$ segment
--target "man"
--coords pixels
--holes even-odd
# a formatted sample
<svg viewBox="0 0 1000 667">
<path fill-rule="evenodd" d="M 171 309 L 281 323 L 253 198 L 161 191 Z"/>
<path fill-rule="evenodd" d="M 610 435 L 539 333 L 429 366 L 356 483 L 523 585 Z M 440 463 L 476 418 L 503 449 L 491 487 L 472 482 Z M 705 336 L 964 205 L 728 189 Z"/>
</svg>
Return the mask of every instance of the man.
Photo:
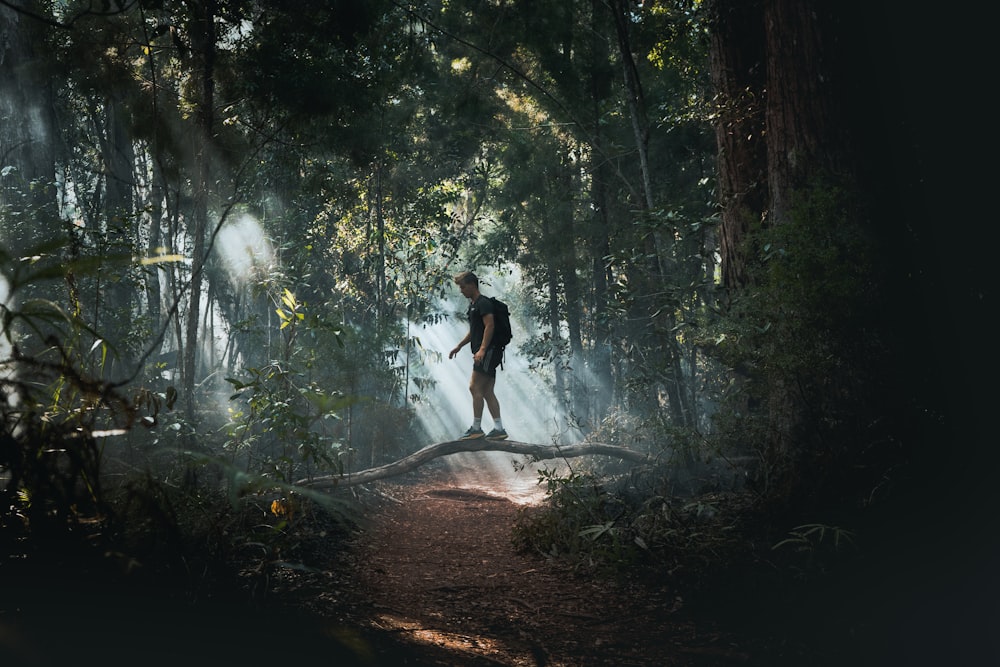
<svg viewBox="0 0 1000 667">
<path fill-rule="evenodd" d="M 494 307 L 492 301 L 480 292 L 478 278 L 473 272 L 465 271 L 453 277 L 461 292 L 470 301 L 468 309 L 469 331 L 459 344 L 449 352 L 449 359 L 454 358 L 465 344 L 470 343 L 473 351 L 473 367 L 469 388 L 472 395 L 474 420 L 472 426 L 458 439 L 465 440 L 484 438 L 492 440 L 502 440 L 509 437 L 502 424 L 499 402 L 494 392 L 496 377 L 496 370 L 502 359 L 502 351 L 491 346 L 495 328 Z M 486 435 L 481 427 L 484 403 L 488 408 L 493 420 L 493 429 Z"/>
</svg>

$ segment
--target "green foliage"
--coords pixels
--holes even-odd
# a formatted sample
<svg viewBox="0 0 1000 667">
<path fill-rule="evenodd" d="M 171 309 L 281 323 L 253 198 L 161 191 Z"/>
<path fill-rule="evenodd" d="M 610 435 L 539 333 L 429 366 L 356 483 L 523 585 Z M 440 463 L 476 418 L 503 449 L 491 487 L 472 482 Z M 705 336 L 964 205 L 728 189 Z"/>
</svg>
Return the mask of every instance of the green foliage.
<svg viewBox="0 0 1000 667">
<path fill-rule="evenodd" d="M 755 300 L 758 310 L 757 321 L 761 329 L 775 329 L 767 335 L 758 338 L 759 353 L 776 373 L 802 375 L 805 368 L 811 368 L 813 375 L 821 377 L 844 367 L 845 355 L 862 350 L 869 341 L 872 309 L 876 305 L 873 292 L 874 267 L 871 240 L 860 225 L 847 192 L 834 186 L 819 184 L 801 194 L 787 221 L 770 227 L 759 235 L 762 250 L 760 287 Z"/>
<path fill-rule="evenodd" d="M 301 373 L 290 370 L 284 365 L 276 363 L 261 369 L 244 368 L 245 379 L 226 378 L 236 391 L 229 400 L 243 399 L 247 412 L 230 407 L 231 422 L 226 426 L 227 441 L 222 447 L 233 462 L 252 472 L 267 472 L 286 482 L 311 474 L 341 473 L 346 466 L 341 458 L 350 454 L 346 446 L 323 428 L 325 421 L 338 419 L 341 412 L 357 400 L 343 395 L 330 395 L 314 382 L 309 382 Z"/>
<path fill-rule="evenodd" d="M 594 426 L 588 436 L 590 440 L 627 447 L 648 453 L 657 458 L 670 457 L 673 453 L 682 451 L 687 453 L 694 448 L 686 429 L 675 426 L 665 412 L 656 412 L 641 414 L 620 409 L 612 409 L 599 423 Z"/>
<path fill-rule="evenodd" d="M 854 532 L 837 526 L 830 526 L 823 524 L 806 524 L 795 528 L 789 532 L 790 537 L 786 538 L 775 544 L 772 548 L 777 549 L 789 547 L 798 552 L 814 552 L 829 545 L 835 551 L 854 544 L 855 536 Z"/>
<path fill-rule="evenodd" d="M 752 231 L 746 248 L 760 248 L 750 265 L 751 283 L 733 297 L 722 318 L 709 322 L 699 337 L 707 350 L 737 372 L 725 393 L 725 406 L 718 414 L 716 435 L 720 448 L 756 453 L 763 462 L 757 482 L 761 491 L 786 498 L 841 493 L 867 495 L 884 471 L 874 468 L 875 444 L 886 438 L 879 425 L 884 423 L 888 377 L 885 371 L 886 349 L 882 338 L 885 295 L 880 293 L 874 245 L 853 193 L 828 179 L 819 178 L 809 187 L 798 192 L 785 221 Z"/>
<path fill-rule="evenodd" d="M 839 526 L 834 526 L 818 523 L 799 525 L 788 532 L 788 536 L 772 546 L 772 551 L 782 551 L 790 553 L 788 565 L 799 577 L 804 579 L 828 574 L 847 560 L 858 553 L 857 536 L 855 532 Z"/>
<path fill-rule="evenodd" d="M 108 344 L 77 312 L 61 306 L 56 300 L 30 296 L 68 274 L 83 274 L 95 268 L 95 263 L 85 261 L 61 263 L 57 243 L 45 243 L 30 249 L 25 257 L 14 257 L 0 250 L 0 273 L 7 289 L 6 300 L 0 304 L 0 437 L 0 472 L 6 476 L 2 497 L 3 524 L 20 531 L 62 529 L 77 523 L 81 517 L 108 511 L 103 495 L 102 451 L 94 432 L 131 426 L 138 417 L 138 409 L 110 383 L 100 380 L 107 358 Z"/>
<path fill-rule="evenodd" d="M 37 251 L 30 262 L 18 262 L 6 255 L 2 268 L 14 298 L 2 305 L 4 358 L 0 359 L 0 479 L 0 525 L 5 553 L 41 552 L 46 548 L 77 549 L 89 544 L 105 553 L 105 565 L 114 562 L 130 574 L 179 577 L 186 590 L 195 591 L 204 586 L 252 586 L 252 595 L 264 595 L 277 569 L 300 566 L 297 559 L 320 557 L 309 545 L 321 540 L 321 532 L 350 530 L 357 509 L 345 499 L 294 486 L 295 475 L 342 470 L 335 451 L 314 427 L 319 421 L 333 419 L 351 400 L 321 391 L 316 384 L 298 384 L 302 378 L 277 362 L 262 372 L 251 368 L 251 382 L 233 381 L 239 393 L 247 393 L 254 418 L 244 429 L 288 446 L 275 452 L 234 449 L 256 464 L 236 466 L 225 443 L 207 438 L 199 428 L 171 412 L 179 397 L 172 385 L 159 390 L 137 385 L 128 396 L 124 387 L 100 379 L 109 347 L 98 331 L 77 314 L 64 309 L 54 300 L 16 300 L 22 292 L 70 273 L 80 276 L 94 266 L 86 261 L 64 263 L 60 272 L 46 268 L 49 252 Z M 313 321 L 295 316 L 305 305 L 286 293 L 282 303 L 291 315 L 282 335 Z M 242 566 L 248 569 L 242 582 L 233 578 Z M 196 439 L 199 452 L 186 449 Z"/>
<path fill-rule="evenodd" d="M 640 571 L 674 574 L 685 577 L 693 584 L 711 574 L 711 569 L 735 557 L 745 557 L 748 545 L 739 525 L 745 497 L 738 494 L 704 494 L 687 499 L 665 492 L 670 485 L 666 470 L 654 470 L 627 478 L 628 483 L 600 481 L 594 475 L 572 472 L 562 477 L 545 470 L 540 474 L 547 486 L 547 503 L 541 507 L 522 510 L 514 530 L 514 542 L 519 548 L 533 550 L 576 566 L 597 569 L 620 575 L 633 574 Z"/>
<path fill-rule="evenodd" d="M 540 481 L 545 483 L 549 504 L 544 512 L 523 512 L 513 534 L 514 543 L 521 548 L 530 548 L 549 556 L 592 567 L 621 566 L 634 561 L 641 545 L 622 522 L 625 507 L 620 500 L 607 492 L 592 475 L 572 472 L 563 478 L 550 470 L 544 469 L 539 472 Z"/>
<path fill-rule="evenodd" d="M 353 500 L 273 482 L 273 478 L 249 476 L 222 461 L 197 457 L 199 466 L 210 466 L 222 471 L 229 480 L 228 488 L 208 484 L 194 489 L 166 483 L 150 474 L 136 476 L 115 488 L 108 498 L 115 511 L 106 522 L 104 532 L 117 557 L 134 577 L 168 580 L 186 595 L 199 596 L 208 593 L 231 595 L 243 600 L 263 600 L 284 571 L 316 567 L 332 555 L 318 549 L 328 549 L 330 534 L 345 537 L 357 528 L 358 509 Z"/>
</svg>

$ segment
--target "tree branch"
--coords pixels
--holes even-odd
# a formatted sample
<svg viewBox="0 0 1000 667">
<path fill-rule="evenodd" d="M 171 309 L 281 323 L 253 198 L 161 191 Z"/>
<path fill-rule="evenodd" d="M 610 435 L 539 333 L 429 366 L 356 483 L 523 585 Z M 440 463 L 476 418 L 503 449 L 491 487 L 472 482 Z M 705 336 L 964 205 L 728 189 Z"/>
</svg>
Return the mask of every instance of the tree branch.
<svg viewBox="0 0 1000 667">
<path fill-rule="evenodd" d="M 575 457 L 585 455 L 603 455 L 640 463 L 648 463 L 652 459 L 646 454 L 618 446 L 600 443 L 579 443 L 563 446 L 543 445 L 506 440 L 500 441 L 480 439 L 447 441 L 430 445 L 404 458 L 389 464 L 346 475 L 334 475 L 298 480 L 295 485 L 320 489 L 363 484 L 410 472 L 436 458 L 462 452 L 500 451 L 531 456 L 538 460 Z"/>
</svg>

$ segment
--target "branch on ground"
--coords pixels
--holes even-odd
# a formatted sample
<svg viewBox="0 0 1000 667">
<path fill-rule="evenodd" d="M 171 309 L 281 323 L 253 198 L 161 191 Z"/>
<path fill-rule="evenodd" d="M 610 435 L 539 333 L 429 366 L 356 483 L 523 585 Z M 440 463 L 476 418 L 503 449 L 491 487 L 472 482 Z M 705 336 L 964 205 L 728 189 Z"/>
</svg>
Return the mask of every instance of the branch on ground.
<svg viewBox="0 0 1000 667">
<path fill-rule="evenodd" d="M 618 446 L 599 443 L 579 443 L 561 446 L 543 445 L 506 440 L 500 441 L 478 439 L 448 441 L 430 445 L 404 458 L 389 464 L 349 474 L 325 476 L 299 480 L 295 484 L 318 489 L 363 484 L 410 472 L 433 459 L 452 454 L 464 452 L 498 451 L 531 456 L 538 460 L 569 458 L 586 455 L 603 455 L 639 463 L 650 463 L 650 457 L 646 454 Z"/>
</svg>

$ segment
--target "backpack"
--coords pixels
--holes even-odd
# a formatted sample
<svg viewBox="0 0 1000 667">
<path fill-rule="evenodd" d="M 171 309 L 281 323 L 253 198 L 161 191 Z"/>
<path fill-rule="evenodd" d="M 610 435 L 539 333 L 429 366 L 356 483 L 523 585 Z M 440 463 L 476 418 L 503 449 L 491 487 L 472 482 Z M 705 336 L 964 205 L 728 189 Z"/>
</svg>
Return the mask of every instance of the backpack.
<svg viewBox="0 0 1000 667">
<path fill-rule="evenodd" d="M 499 349 L 503 348 L 511 342 L 512 338 L 512 332 L 508 305 L 494 297 L 489 297 L 494 307 L 494 333 L 491 341 L 491 345 Z"/>
</svg>

